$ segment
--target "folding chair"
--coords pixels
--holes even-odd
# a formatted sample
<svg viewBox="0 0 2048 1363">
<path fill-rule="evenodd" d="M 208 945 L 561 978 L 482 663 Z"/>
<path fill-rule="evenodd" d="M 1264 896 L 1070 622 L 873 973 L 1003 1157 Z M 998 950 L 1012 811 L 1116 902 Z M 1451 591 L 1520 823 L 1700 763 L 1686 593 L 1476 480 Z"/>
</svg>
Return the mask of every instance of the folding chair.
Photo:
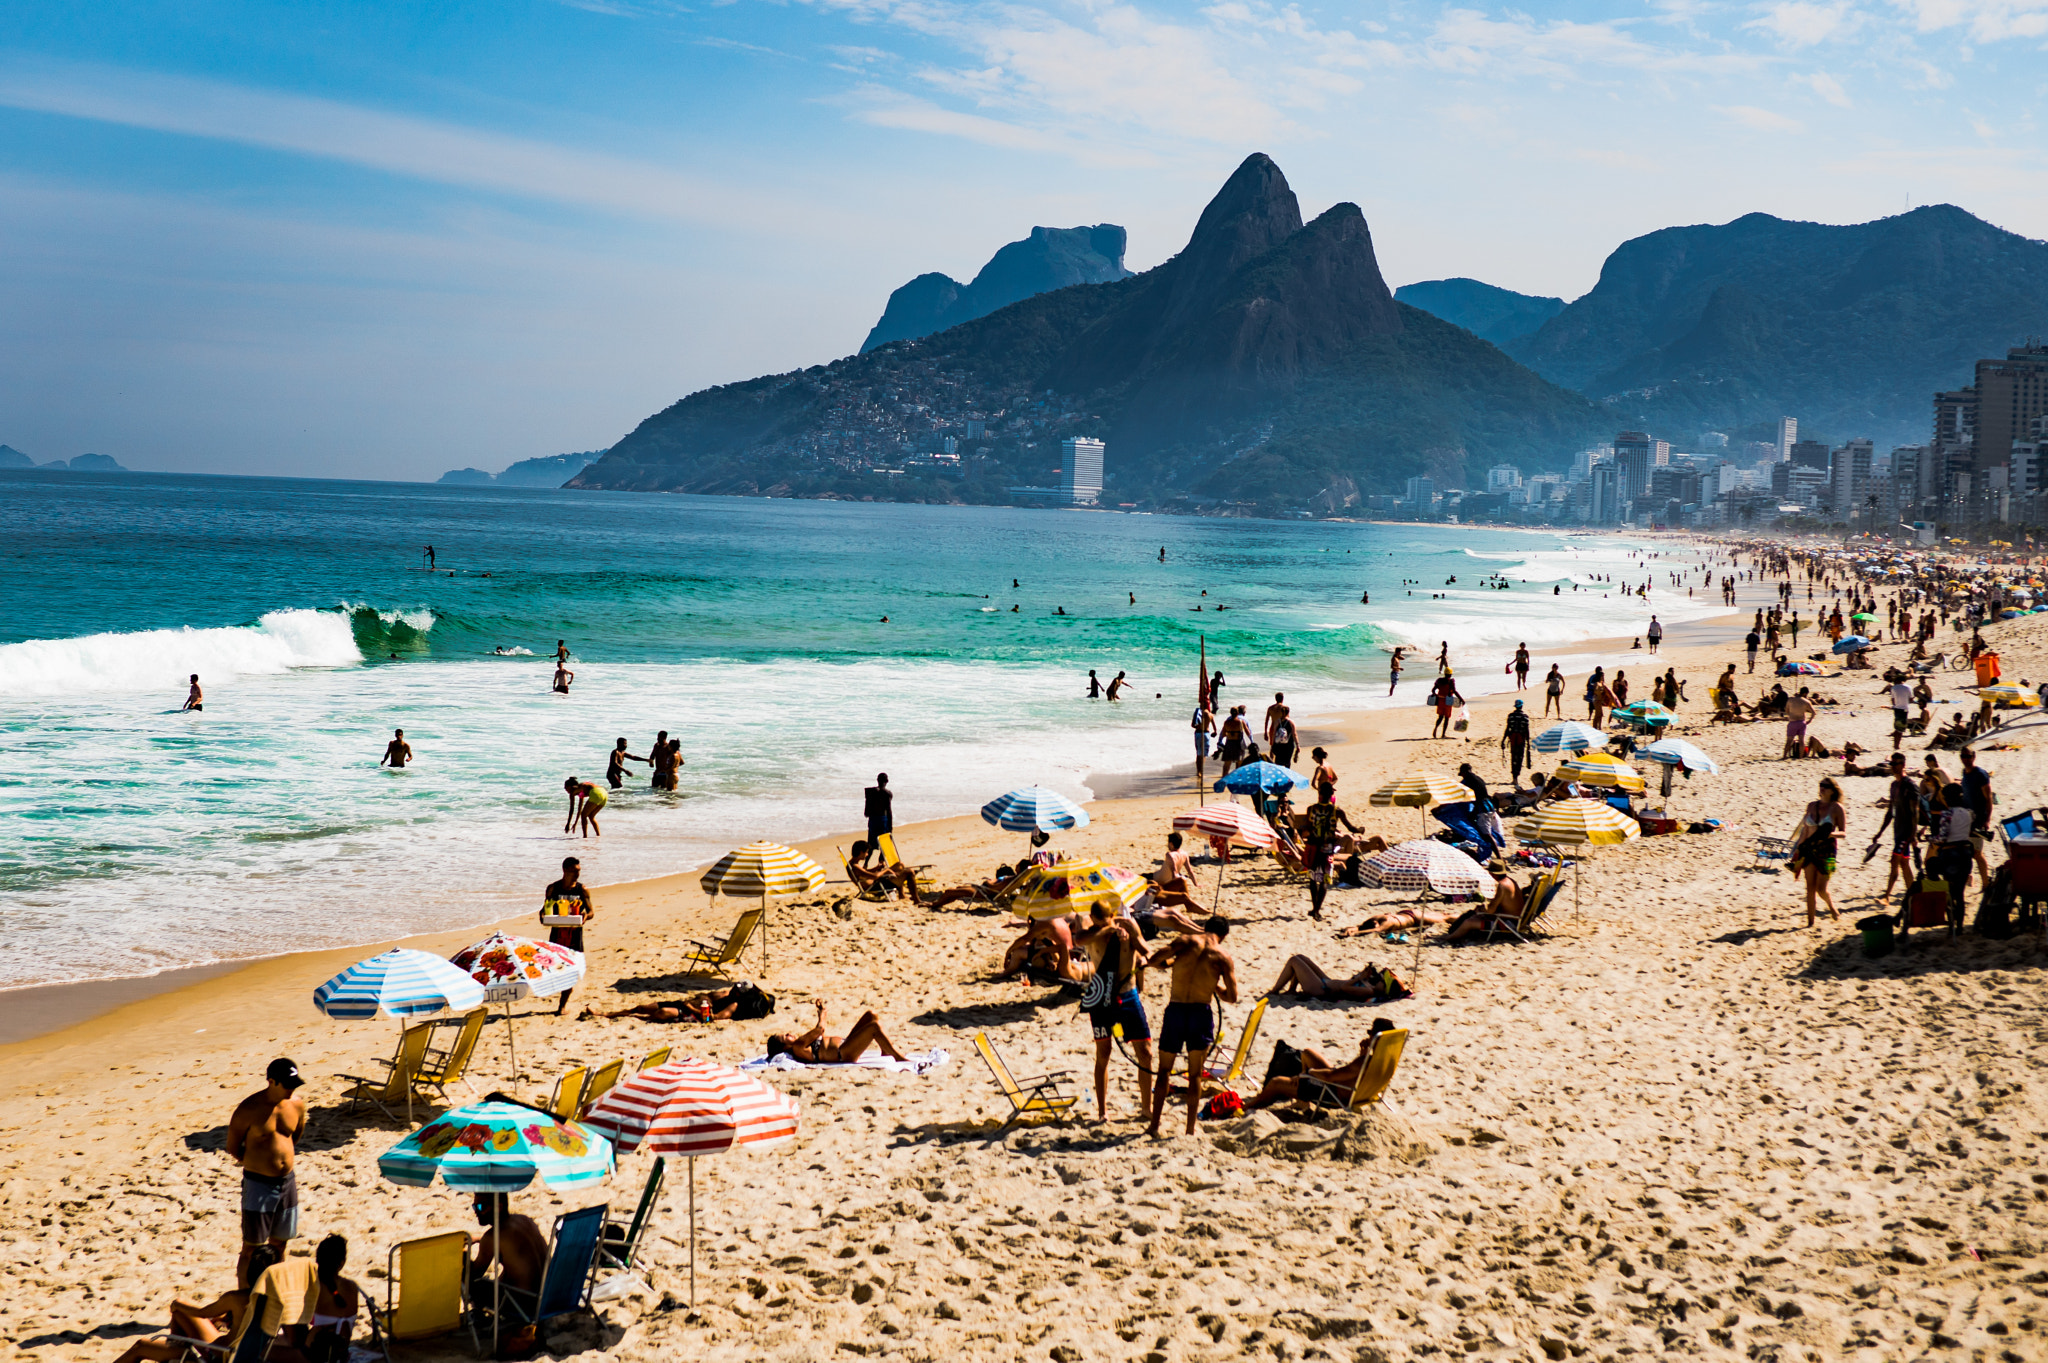
<svg viewBox="0 0 2048 1363">
<path fill-rule="evenodd" d="M 1381 1102 L 1399 1064 L 1408 1034 L 1407 1029 L 1390 1029 L 1379 1034 L 1369 1057 L 1361 1069 L 1347 1106 L 1349 1111 L 1357 1111 Z"/>
<path fill-rule="evenodd" d="M 1562 889 L 1562 866 L 1547 870 L 1533 880 L 1524 895 L 1521 913 L 1513 917 L 1503 914 L 1489 915 L 1484 941 L 1489 942 L 1499 935 L 1504 934 L 1523 944 Z"/>
<path fill-rule="evenodd" d="M 641 1061 L 638 1066 L 638 1071 L 643 1072 L 667 1062 L 672 1053 L 672 1046 L 663 1046 L 650 1051 Z"/>
<path fill-rule="evenodd" d="M 623 1226 L 615 1220 L 607 1220 L 602 1227 L 597 1254 L 598 1267 L 632 1270 L 639 1240 L 648 1223 L 665 1180 L 665 1156 L 657 1156 L 654 1160 L 631 1222 Z"/>
<path fill-rule="evenodd" d="M 1793 842 L 1789 839 L 1759 836 L 1755 842 L 1753 870 L 1777 875 L 1779 868 L 1766 864 L 1773 861 L 1789 862 L 1794 850 Z"/>
<path fill-rule="evenodd" d="M 601 1097 L 616 1085 L 624 1069 L 625 1060 L 620 1058 L 603 1065 L 591 1074 L 577 1107 L 577 1114 L 579 1121 Z"/>
<path fill-rule="evenodd" d="M 531 1312 L 519 1297 L 509 1293 L 504 1298 L 510 1316 L 520 1319 L 523 1324 L 539 1325 L 554 1317 L 589 1308 L 589 1294 L 608 1205 L 600 1204 L 566 1213 L 556 1219 L 540 1289 Z"/>
<path fill-rule="evenodd" d="M 588 1067 L 576 1066 L 566 1071 L 557 1081 L 543 1108 L 559 1121 L 566 1122 L 574 1118 L 580 1110 L 584 1093 L 589 1077 Z"/>
<path fill-rule="evenodd" d="M 473 1349 L 480 1349 L 472 1322 L 467 1319 L 465 1288 L 470 1235 L 462 1231 L 451 1231 L 398 1244 L 388 1253 L 386 1304 L 381 1308 L 367 1302 L 373 1345 L 379 1346 L 389 1363 L 392 1343 L 426 1339 L 450 1333 L 465 1323 L 469 1323 Z"/>
<path fill-rule="evenodd" d="M 1021 1081 L 1015 1079 L 996 1051 L 985 1032 L 977 1032 L 974 1044 L 1012 1108 L 1012 1114 L 999 1129 L 1005 1129 L 1024 1115 L 1036 1113 L 1064 1116 L 1078 1101 L 1078 1095 L 1067 1095 L 1060 1092 L 1061 1081 L 1071 1080 L 1071 1072 L 1059 1071 Z"/>
<path fill-rule="evenodd" d="M 419 1078 L 434 1027 L 429 1023 L 406 1028 L 402 1032 L 393 1059 L 377 1062 L 387 1066 L 388 1074 L 379 1080 L 344 1074 L 335 1076 L 351 1083 L 352 1087 L 343 1095 L 352 1111 L 363 1102 L 375 1106 L 392 1120 L 398 1120 L 396 1107 L 409 1107 L 415 1084 Z"/>
<path fill-rule="evenodd" d="M 445 1052 L 428 1051 L 416 1081 L 422 1087 L 432 1088 L 443 1101 L 448 1101 L 447 1086 L 452 1083 L 461 1083 L 468 1088 L 464 1075 L 473 1055 L 487 1017 L 487 1009 L 478 1007 L 462 1017 L 456 1037 Z"/>
<path fill-rule="evenodd" d="M 1271 998 L 1262 998 L 1248 1016 L 1234 1053 L 1227 1065 L 1212 1063 L 1205 1067 L 1205 1079 L 1222 1087 L 1230 1087 L 1241 1077 Z"/>
<path fill-rule="evenodd" d="M 685 973 L 710 975 L 730 980 L 725 967 L 739 959 L 762 919 L 764 909 L 754 908 L 742 913 L 724 941 L 716 946 L 692 941 L 690 953 L 682 961 Z"/>
</svg>

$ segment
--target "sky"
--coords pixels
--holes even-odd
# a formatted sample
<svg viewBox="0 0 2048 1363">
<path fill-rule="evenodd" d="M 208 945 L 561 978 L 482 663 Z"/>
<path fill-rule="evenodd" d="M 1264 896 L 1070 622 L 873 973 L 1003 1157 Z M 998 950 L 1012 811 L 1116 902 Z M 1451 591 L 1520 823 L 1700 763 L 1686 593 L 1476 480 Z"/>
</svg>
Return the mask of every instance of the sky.
<svg viewBox="0 0 2048 1363">
<path fill-rule="evenodd" d="M 1668 225 L 1726 221 L 1751 211 L 1844 224 L 1947 201 L 2019 234 L 2048 239 L 2048 0 L 1893 0 L 1425 5 L 906 0 L 513 0 L 392 3 L 10 0 L 0 30 L 0 440 L 44 461 L 97 451 L 136 469 L 396 479 L 610 445 L 647 416 L 697 388 L 828 361 L 855 350 L 894 287 L 929 269 L 968 279 L 997 248 L 1035 225 L 1124 224 L 1138 270 L 1178 251 L 1206 199 L 1249 152 L 1273 155 L 1311 215 L 1341 200 L 1362 206 L 1390 285 L 1462 274 L 1526 292 L 1578 297 L 1619 242 Z"/>
</svg>

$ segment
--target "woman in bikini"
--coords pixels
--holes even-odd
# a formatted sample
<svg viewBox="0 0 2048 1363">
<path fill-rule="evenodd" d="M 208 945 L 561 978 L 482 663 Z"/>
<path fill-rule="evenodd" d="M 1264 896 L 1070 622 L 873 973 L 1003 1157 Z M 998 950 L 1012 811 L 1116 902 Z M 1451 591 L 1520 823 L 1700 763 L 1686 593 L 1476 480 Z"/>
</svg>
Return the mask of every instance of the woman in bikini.
<svg viewBox="0 0 2048 1363">
<path fill-rule="evenodd" d="M 1835 871 L 1840 838 L 1846 830 L 1846 812 L 1841 801 L 1841 788 L 1830 776 L 1819 783 L 1819 798 L 1809 803 L 1794 838 L 1804 882 L 1807 928 L 1816 927 L 1818 915 L 1817 899 L 1825 901 L 1832 918 L 1839 921 L 1840 916 L 1828 888 L 1830 879 Z"/>
<path fill-rule="evenodd" d="M 820 999 L 817 1004 L 817 1021 L 813 1027 L 800 1035 L 774 1034 L 769 1037 L 767 1051 L 771 1059 L 785 1051 L 806 1064 L 849 1064 L 855 1062 L 872 1046 L 878 1047 L 888 1059 L 902 1061 L 905 1057 L 884 1034 L 876 1014 L 871 1011 L 862 1013 L 845 1038 L 829 1036 L 823 1030 L 826 1002 Z"/>
</svg>

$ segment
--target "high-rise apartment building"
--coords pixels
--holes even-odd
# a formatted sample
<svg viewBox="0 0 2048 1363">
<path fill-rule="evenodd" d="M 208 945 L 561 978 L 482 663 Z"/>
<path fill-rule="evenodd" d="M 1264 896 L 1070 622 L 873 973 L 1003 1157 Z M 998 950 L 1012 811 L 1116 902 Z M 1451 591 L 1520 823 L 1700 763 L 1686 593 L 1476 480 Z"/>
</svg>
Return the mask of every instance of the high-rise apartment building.
<svg viewBox="0 0 2048 1363">
<path fill-rule="evenodd" d="M 1648 487 L 1649 471 L 1652 466 L 1654 444 L 1646 433 L 1624 430 L 1616 438 L 1614 445 L 1616 466 L 1619 472 L 1618 495 L 1623 502 L 1645 496 Z"/>
<path fill-rule="evenodd" d="M 1868 520 L 1866 499 L 1870 491 L 1870 479 L 1873 454 L 1873 441 L 1857 438 L 1832 451 L 1829 470 L 1830 507 L 1836 519 L 1847 522 L 1860 514 Z"/>
<path fill-rule="evenodd" d="M 1792 445 L 1787 456 L 1787 462 L 1807 467 L 1825 470 L 1830 467 L 1832 449 L 1824 442 L 1813 440 L 1800 440 Z"/>
<path fill-rule="evenodd" d="M 1103 484 L 1104 441 L 1083 437 L 1069 437 L 1062 441 L 1061 493 L 1068 504 L 1089 504 L 1098 500 Z"/>
<path fill-rule="evenodd" d="M 1620 520 L 1622 498 L 1619 489 L 1620 480 L 1618 463 L 1608 462 L 1594 465 L 1591 469 L 1589 478 L 1590 494 L 1588 509 L 1588 523 L 1600 525 L 1612 524 Z"/>
<path fill-rule="evenodd" d="M 1491 468 L 1488 473 L 1487 490 L 1491 493 L 1509 491 L 1521 486 L 1523 481 L 1520 468 L 1510 465 L 1498 465 Z"/>
<path fill-rule="evenodd" d="M 1777 443 L 1777 458 L 1781 463 L 1789 460 L 1792 446 L 1797 440 L 1798 423 L 1796 418 L 1782 417 L 1779 423 Z"/>
<path fill-rule="evenodd" d="M 2009 350 L 2005 360 L 1980 360 L 1976 366 L 1973 469 L 1980 471 L 2009 462 L 2013 443 L 2029 439 L 2035 419 L 2048 413 L 2048 347 L 2036 342 Z"/>
</svg>

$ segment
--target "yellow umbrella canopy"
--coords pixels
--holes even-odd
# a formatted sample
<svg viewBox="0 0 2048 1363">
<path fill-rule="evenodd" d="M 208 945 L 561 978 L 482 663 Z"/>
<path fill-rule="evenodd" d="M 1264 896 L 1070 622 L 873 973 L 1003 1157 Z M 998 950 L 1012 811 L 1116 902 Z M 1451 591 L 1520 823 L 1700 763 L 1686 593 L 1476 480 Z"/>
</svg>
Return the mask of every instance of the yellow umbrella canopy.
<svg viewBox="0 0 2048 1363">
<path fill-rule="evenodd" d="M 2012 707 L 2031 708 L 2039 706 L 2040 700 L 2036 694 L 2007 683 L 1997 683 L 1980 688 L 1978 693 L 1981 699 L 1992 700 L 1999 708 Z"/>
<path fill-rule="evenodd" d="M 1122 867 L 1108 866 L 1096 859 L 1055 863 L 1051 866 L 1037 868 L 1020 883 L 1010 910 L 1014 915 L 1031 919 L 1051 919 L 1074 913 L 1086 914 L 1094 903 L 1106 900 L 1127 909 L 1138 901 L 1150 886 L 1144 878 Z"/>
<path fill-rule="evenodd" d="M 1515 824 L 1515 836 L 1522 841 L 1561 844 L 1613 845 L 1627 842 L 1641 835 L 1638 822 L 1601 801 L 1586 799 L 1567 799 L 1538 807 L 1533 817 Z"/>
<path fill-rule="evenodd" d="M 1474 799 L 1473 792 L 1453 778 L 1430 772 L 1414 771 L 1373 791 L 1369 797 L 1371 806 L 1425 807 Z"/>
<path fill-rule="evenodd" d="M 1630 791 L 1639 791 L 1645 788 L 1644 778 L 1630 766 L 1612 755 L 1604 753 L 1588 753 L 1575 756 L 1560 763 L 1555 774 L 1560 777 L 1590 784 L 1609 786 Z"/>
<path fill-rule="evenodd" d="M 704 873 L 699 883 L 708 895 L 761 897 L 803 893 L 821 889 L 826 881 L 825 872 L 810 858 L 788 846 L 760 840 L 729 852 Z"/>
</svg>

